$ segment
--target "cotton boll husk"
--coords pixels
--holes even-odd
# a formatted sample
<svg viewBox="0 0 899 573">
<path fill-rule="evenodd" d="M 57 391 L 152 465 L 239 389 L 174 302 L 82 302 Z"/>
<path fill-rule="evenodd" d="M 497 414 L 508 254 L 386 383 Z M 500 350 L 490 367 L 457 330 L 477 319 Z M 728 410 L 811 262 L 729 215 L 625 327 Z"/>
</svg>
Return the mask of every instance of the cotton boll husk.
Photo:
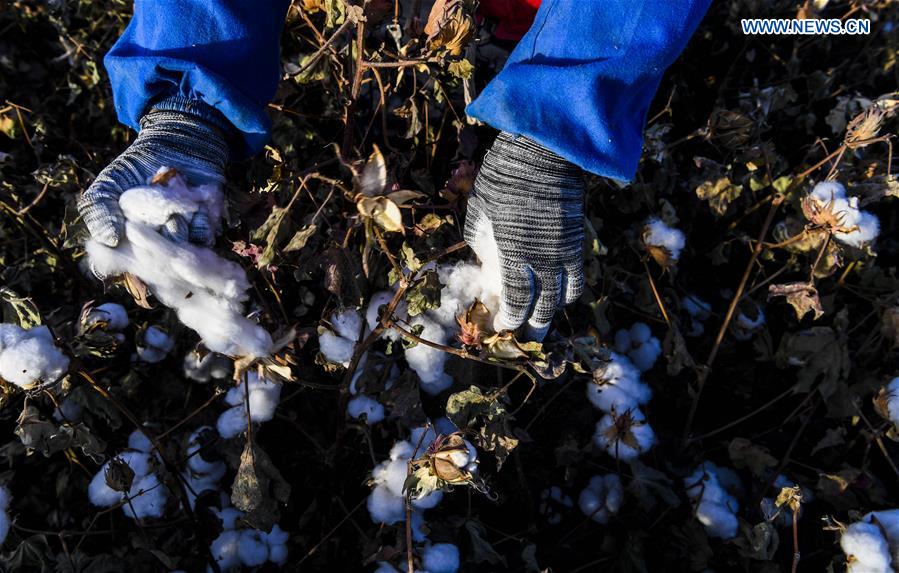
<svg viewBox="0 0 899 573">
<path fill-rule="evenodd" d="M 88 486 L 88 496 L 91 503 L 96 506 L 101 507 L 110 507 L 117 504 L 123 500 L 123 493 L 114 490 L 107 485 L 105 477 L 106 471 L 110 465 L 107 461 L 94 476 Z"/>
<path fill-rule="evenodd" d="M 424 568 L 430 573 L 456 573 L 460 565 L 460 556 L 458 547 L 450 543 L 436 543 L 425 547 L 422 556 L 422 563 Z"/>
<path fill-rule="evenodd" d="M 330 331 L 324 331 L 319 334 L 319 347 L 321 352 L 329 362 L 343 365 L 344 367 L 348 367 L 354 351 L 355 342 L 342 337 Z"/>
<path fill-rule="evenodd" d="M 222 571 L 232 571 L 240 566 L 240 560 L 238 552 L 238 547 L 240 539 L 240 532 L 232 530 L 225 530 L 212 543 L 210 548 L 213 558 L 215 559 Z"/>
<path fill-rule="evenodd" d="M 0 351 L 0 377 L 20 387 L 27 389 L 40 382 L 54 382 L 67 372 L 69 360 L 56 346 L 52 335 L 46 326 L 37 326 L 26 330 L 10 324 L 3 332 L 3 347 Z"/>
<path fill-rule="evenodd" d="M 228 409 L 220 415 L 216 423 L 216 428 L 218 432 L 223 438 L 228 439 L 235 437 L 247 429 L 246 409 L 242 404 Z"/>
<path fill-rule="evenodd" d="M 422 390 L 431 395 L 436 395 L 450 387 L 453 382 L 452 378 L 444 372 L 444 367 L 448 354 L 438 349 L 420 343 L 405 350 L 405 357 L 407 362 L 420 378 Z M 444 327 L 425 315 L 418 315 L 411 322 L 411 326 L 422 326 L 421 338 L 439 344 L 446 344 L 449 338 L 449 334 Z"/>
<path fill-rule="evenodd" d="M 252 567 L 258 566 L 268 561 L 268 546 L 263 537 L 261 532 L 249 529 L 245 529 L 240 532 L 240 537 L 238 543 L 238 556 L 240 560 L 245 566 Z"/>
<path fill-rule="evenodd" d="M 658 218 L 651 218 L 647 223 L 645 228 L 644 241 L 649 245 L 660 247 L 664 247 L 669 252 L 672 259 L 677 261 L 685 245 L 685 238 L 683 234 L 680 230 L 670 227 Z"/>
<path fill-rule="evenodd" d="M 845 189 L 842 184 L 834 181 L 818 183 L 812 190 L 810 194 L 820 208 L 828 208 L 839 217 L 841 226 L 848 228 L 858 227 L 850 232 L 834 232 L 834 238 L 843 243 L 859 248 L 873 242 L 879 234 L 880 226 L 878 218 L 869 212 L 858 210 L 858 197 L 847 197 Z"/>
<path fill-rule="evenodd" d="M 164 238 L 150 226 L 129 221 L 125 224 L 125 239 L 114 249 L 92 240 L 85 245 L 92 266 L 102 275 L 113 276 L 128 272 L 138 276 L 163 304 L 174 309 L 183 323 L 197 332 L 210 350 L 233 356 L 265 356 L 271 352 L 272 342 L 269 334 L 242 315 L 242 303 L 247 300 L 248 279 L 240 266 L 217 256 L 212 250 L 186 243 L 177 244 Z"/>
<path fill-rule="evenodd" d="M 873 524 L 862 522 L 857 522 L 850 525 L 841 537 L 840 544 L 843 551 L 846 555 L 854 560 L 850 567 L 850 571 L 861 572 L 879 572 L 888 573 L 892 572 L 892 559 L 888 543 L 881 532 L 880 528 Z"/>
<path fill-rule="evenodd" d="M 359 395 L 350 400 L 347 406 L 347 412 L 353 418 L 359 419 L 364 413 L 367 425 L 373 425 L 383 420 L 385 416 L 384 406 L 376 400 L 364 395 Z"/>
<path fill-rule="evenodd" d="M 129 501 L 121 507 L 128 517 L 141 519 L 150 517 L 155 518 L 163 517 L 167 497 L 166 488 L 160 483 L 156 474 L 151 473 L 140 478 L 135 478 L 128 493 Z"/>
</svg>

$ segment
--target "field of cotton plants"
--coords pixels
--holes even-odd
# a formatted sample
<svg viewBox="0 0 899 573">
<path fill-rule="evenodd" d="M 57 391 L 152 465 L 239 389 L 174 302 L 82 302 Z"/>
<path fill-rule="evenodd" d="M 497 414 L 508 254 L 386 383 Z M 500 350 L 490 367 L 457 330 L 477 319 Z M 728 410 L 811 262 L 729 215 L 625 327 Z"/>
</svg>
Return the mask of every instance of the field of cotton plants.
<svg viewBox="0 0 899 573">
<path fill-rule="evenodd" d="M 90 240 L 74 204 L 99 171 L 133 140 L 134 133 L 117 123 L 102 58 L 130 20 L 128 0 L 12 1 L 0 11 L 0 559 L 3 571 L 364 571 L 381 573 L 751 571 L 899 572 L 899 158 L 892 144 L 899 120 L 899 5 L 889 0 L 740 0 L 714 3 L 684 53 L 665 75 L 649 114 L 642 162 L 633 184 L 588 178 L 584 294 L 557 316 L 542 345 L 491 328 L 501 295 L 497 260 L 478 260 L 461 239 L 467 196 L 495 130 L 467 119 L 463 108 L 501 68 L 513 45 L 497 39 L 469 0 L 430 2 L 294 0 L 281 39 L 282 81 L 270 110 L 274 136 L 261 156 L 229 165 L 225 188 L 191 187 L 174 169 L 121 196 L 130 242 L 114 250 Z M 157 194 L 163 192 L 189 215 L 202 208 L 223 216 L 222 234 L 212 249 L 174 244 L 160 237 Z M 739 20 L 753 17 L 870 19 L 871 34 L 854 36 L 745 36 Z"/>
</svg>

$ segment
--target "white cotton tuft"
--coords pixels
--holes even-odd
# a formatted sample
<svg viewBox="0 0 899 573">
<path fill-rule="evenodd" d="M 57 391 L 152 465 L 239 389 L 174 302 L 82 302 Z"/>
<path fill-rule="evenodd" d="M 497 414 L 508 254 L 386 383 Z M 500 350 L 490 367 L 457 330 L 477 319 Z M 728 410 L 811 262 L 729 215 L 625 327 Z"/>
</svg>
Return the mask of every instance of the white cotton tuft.
<svg viewBox="0 0 899 573">
<path fill-rule="evenodd" d="M 351 399 L 347 405 L 347 412 L 353 418 L 360 419 L 364 414 L 366 417 L 366 424 L 371 425 L 376 424 L 384 419 L 385 415 L 384 407 L 381 403 L 374 399 L 365 395 L 359 395 Z"/>
<path fill-rule="evenodd" d="M 203 457 L 203 448 L 202 437 L 205 432 L 212 431 L 212 428 L 208 426 L 202 426 L 196 430 L 189 436 L 188 441 L 187 453 L 188 457 L 187 464 L 188 468 L 192 474 L 207 481 L 215 483 L 223 476 L 226 471 L 226 467 L 224 462 L 220 460 L 208 461 Z"/>
<path fill-rule="evenodd" d="M 366 309 L 366 321 L 368 329 L 372 331 L 379 325 L 379 310 L 390 303 L 394 297 L 394 293 L 390 291 L 381 291 L 376 293 L 372 296 Z M 407 307 L 407 303 L 401 300 L 397 305 L 394 311 L 394 316 L 400 320 L 408 320 Z M 382 337 L 394 341 L 399 340 L 403 337 L 399 332 L 394 329 L 388 329 L 383 332 Z"/>
<path fill-rule="evenodd" d="M 287 561 L 288 553 L 286 544 L 289 538 L 288 532 L 283 531 L 278 524 L 274 525 L 269 533 L 263 533 L 262 537 L 265 541 L 268 547 L 269 553 L 269 561 L 277 564 L 282 565 Z"/>
<path fill-rule="evenodd" d="M 840 226 L 851 230 L 847 232 L 835 232 L 833 236 L 837 240 L 845 244 L 859 248 L 872 244 L 879 234 L 880 226 L 878 218 L 871 213 L 858 209 L 858 197 L 847 197 L 845 188 L 840 183 L 833 181 L 826 181 L 817 184 L 810 193 L 809 198 L 816 204 L 819 209 L 828 209 L 838 218 Z"/>
<path fill-rule="evenodd" d="M 889 573 L 893 571 L 891 566 L 892 558 L 889 545 L 880 528 L 874 524 L 863 522 L 857 522 L 850 525 L 841 537 L 840 542 L 841 547 L 849 562 L 849 567 L 847 571 L 858 573 Z"/>
<path fill-rule="evenodd" d="M 25 389 L 29 389 L 37 384 L 54 382 L 67 372 L 70 360 L 56 347 L 52 334 L 46 326 L 36 326 L 26 330 L 14 324 L 0 324 L 0 378 Z"/>
<path fill-rule="evenodd" d="M 765 315 L 762 309 L 758 304 L 748 298 L 743 309 L 739 310 L 735 319 L 731 324 L 730 328 L 732 333 L 737 340 L 744 341 L 750 340 L 765 324 Z"/>
<path fill-rule="evenodd" d="M 158 518 L 163 516 L 167 497 L 165 486 L 161 484 L 155 472 L 138 478 L 136 476 L 128 493 L 129 502 L 121 506 L 127 517 L 139 519 L 148 518 Z"/>
<path fill-rule="evenodd" d="M 596 522 L 602 524 L 607 524 L 611 516 L 617 514 L 623 501 L 624 493 L 620 479 L 616 474 L 594 475 L 585 489 L 581 491 L 578 500 L 578 505 L 582 513 Z"/>
<path fill-rule="evenodd" d="M 422 390 L 431 395 L 436 395 L 450 387 L 454 380 L 443 370 L 448 356 L 447 352 L 419 343 L 405 351 L 405 356 L 409 365 L 420 378 Z M 449 339 L 449 332 L 427 314 L 414 317 L 410 324 L 414 327 L 419 326 L 424 327 L 419 337 L 438 344 L 446 344 Z"/>
<path fill-rule="evenodd" d="M 643 323 L 635 323 L 629 330 L 622 329 L 616 333 L 614 339 L 616 352 L 627 356 L 641 372 L 650 370 L 661 353 L 661 343 L 657 338 L 653 337 L 649 326 Z"/>
<path fill-rule="evenodd" d="M 719 468 L 711 462 L 705 462 L 684 480 L 687 495 L 693 504 L 695 515 L 705 528 L 709 536 L 725 539 L 733 538 L 737 534 L 738 522 L 736 515 L 739 505 L 736 499 L 725 490 L 720 481 Z"/>
<path fill-rule="evenodd" d="M 672 260 L 677 261 L 685 245 L 685 239 L 684 235 L 680 230 L 670 227 L 658 218 L 650 218 L 645 225 L 643 239 L 646 245 L 661 247 L 667 250 Z"/>
<path fill-rule="evenodd" d="M 267 561 L 269 556 L 268 545 L 263 537 L 262 533 L 256 530 L 249 529 L 245 529 L 240 532 L 240 537 L 238 541 L 238 556 L 243 565 L 250 567 L 255 567 L 261 565 Z"/>
<path fill-rule="evenodd" d="M 352 358 L 355 342 L 342 337 L 330 331 L 324 331 L 319 334 L 319 346 L 321 352 L 329 362 L 340 364 L 347 368 Z"/>
<path fill-rule="evenodd" d="M 424 428 L 415 428 L 411 433 L 410 440 L 397 441 L 390 451 L 390 459 L 380 463 L 372 471 L 372 483 L 374 487 L 367 501 L 368 510 L 374 522 L 389 525 L 405 520 L 405 510 L 403 489 L 407 475 L 408 463 L 421 439 L 416 456 L 421 456 L 437 436 L 430 427 L 423 438 Z M 442 499 L 444 493 L 438 490 L 412 500 L 413 510 L 421 511 L 435 507 Z"/>
<path fill-rule="evenodd" d="M 210 549 L 213 557 L 223 572 L 232 571 L 236 569 L 240 566 L 241 562 L 238 551 L 241 535 L 239 531 L 233 530 L 225 530 L 212 542 Z"/>
<path fill-rule="evenodd" d="M 166 184 L 164 193 L 156 186 L 146 186 L 124 192 L 119 201 L 126 215 L 125 237 L 116 248 L 110 248 L 94 240 L 87 241 L 86 249 L 92 267 L 103 276 L 114 276 L 128 272 L 140 278 L 163 304 L 175 310 L 181 322 L 197 332 L 210 350 L 231 356 L 266 356 L 272 351 L 272 341 L 269 333 L 243 316 L 243 306 L 248 298 L 246 292 L 250 285 L 243 270 L 239 265 L 218 256 L 210 249 L 187 243 L 175 243 L 164 238 L 158 231 L 160 218 L 167 212 L 183 213 L 193 201 L 197 209 L 207 210 L 211 223 L 218 224 L 222 210 L 222 192 L 214 186 L 187 187 L 179 177 L 174 177 Z M 193 212 L 184 215 L 189 219 Z"/>
<path fill-rule="evenodd" d="M 593 439 L 595 444 L 612 456 L 623 461 L 632 461 L 650 449 L 655 444 L 655 435 L 650 425 L 645 421 L 645 417 L 639 409 L 634 408 L 621 413 L 609 413 L 602 417 L 597 424 Z"/>
<path fill-rule="evenodd" d="M 234 437 L 246 429 L 247 424 L 246 411 L 247 407 L 245 400 L 249 392 L 249 402 L 250 418 L 253 423 L 267 422 L 273 418 L 280 399 L 281 385 L 275 382 L 260 377 L 256 371 L 251 371 L 246 374 L 246 385 L 242 382 L 230 389 L 226 395 L 225 400 L 232 407 L 221 414 L 217 422 L 217 428 L 221 436 L 226 439 Z"/>
<path fill-rule="evenodd" d="M 691 337 L 696 337 L 700 336 L 704 333 L 705 329 L 704 321 L 708 319 L 711 315 L 711 305 L 695 295 L 691 294 L 684 297 L 681 302 L 684 309 L 690 317 L 690 329 L 685 333 Z"/>
<path fill-rule="evenodd" d="M 150 453 L 153 449 L 153 445 L 147 436 L 141 430 L 135 430 L 128 436 L 128 447 L 131 449 L 146 453 Z"/>
<path fill-rule="evenodd" d="M 330 319 L 331 325 L 335 333 L 339 336 L 354 342 L 359 338 L 362 327 L 362 319 L 359 313 L 353 309 L 347 309 L 341 312 L 333 314 Z"/>
<path fill-rule="evenodd" d="M 423 566 L 428 573 L 456 573 L 460 565 L 460 552 L 456 545 L 449 543 L 436 543 L 425 547 L 422 556 L 422 562 Z"/>
<path fill-rule="evenodd" d="M 185 355 L 183 365 L 183 370 L 186 377 L 196 382 L 205 383 L 213 379 L 220 380 L 227 378 L 231 375 L 232 367 L 231 361 L 226 357 L 218 353 L 210 352 L 203 355 L 195 351 L 190 351 Z"/>
<path fill-rule="evenodd" d="M 610 356 L 610 360 L 604 363 L 595 370 L 593 382 L 587 384 L 587 397 L 595 407 L 605 412 L 617 411 L 622 412 L 647 403 L 652 395 L 651 389 L 645 383 L 640 380 L 640 373 L 627 357 L 613 352 Z"/>
<path fill-rule="evenodd" d="M 100 470 L 92 479 L 88 487 L 88 496 L 91 503 L 96 506 L 101 507 L 110 507 L 115 505 L 123 500 L 122 493 L 114 490 L 107 485 L 105 477 L 106 470 L 108 467 L 108 463 L 102 466 Z"/>
<path fill-rule="evenodd" d="M 150 363 L 155 363 L 164 359 L 174 346 L 175 342 L 173 338 L 164 330 L 156 326 L 151 326 L 141 332 L 137 345 L 138 355 L 142 361 Z"/>
</svg>

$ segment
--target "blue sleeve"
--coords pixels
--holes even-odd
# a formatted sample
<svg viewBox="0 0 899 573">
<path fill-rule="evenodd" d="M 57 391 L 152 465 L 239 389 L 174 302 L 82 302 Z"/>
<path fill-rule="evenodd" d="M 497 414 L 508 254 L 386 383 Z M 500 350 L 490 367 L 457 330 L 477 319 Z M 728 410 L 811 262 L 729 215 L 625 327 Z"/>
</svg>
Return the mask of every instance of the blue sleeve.
<svg viewBox="0 0 899 573">
<path fill-rule="evenodd" d="M 501 130 L 526 136 L 590 172 L 621 180 L 631 180 L 636 172 L 643 145 L 642 133 L 647 112 L 665 69 L 679 56 L 712 0 L 544 0 L 531 27 L 512 53 L 504 68 L 466 109 L 469 115 Z"/>
<path fill-rule="evenodd" d="M 242 157 L 259 151 L 268 140 L 271 122 L 265 110 L 275 92 L 280 74 L 279 40 L 289 0 L 135 0 L 133 17 L 123 34 L 105 57 L 104 63 L 110 77 L 117 114 L 121 122 L 135 129 L 139 129 L 139 119 L 151 104 L 164 98 L 171 102 L 199 99 L 220 112 L 242 137 L 233 147 L 233 156 Z"/>
</svg>

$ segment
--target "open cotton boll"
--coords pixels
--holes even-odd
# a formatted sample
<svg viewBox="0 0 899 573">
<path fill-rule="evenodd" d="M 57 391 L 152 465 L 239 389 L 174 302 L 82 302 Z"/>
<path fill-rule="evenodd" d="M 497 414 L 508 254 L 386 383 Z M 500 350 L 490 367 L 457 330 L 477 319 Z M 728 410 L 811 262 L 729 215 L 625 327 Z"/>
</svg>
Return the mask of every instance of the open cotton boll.
<svg viewBox="0 0 899 573">
<path fill-rule="evenodd" d="M 239 531 L 231 530 L 225 530 L 211 543 L 210 550 L 219 567 L 223 572 L 232 571 L 238 568 L 241 563 L 238 550 L 241 535 Z"/>
<path fill-rule="evenodd" d="M 153 449 L 152 443 L 146 435 L 141 430 L 135 430 L 128 436 L 128 447 L 131 449 L 146 453 L 150 453 Z"/>
<path fill-rule="evenodd" d="M 695 516 L 705 528 L 708 536 L 729 539 L 737 535 L 738 521 L 736 516 L 739 506 L 737 500 L 726 491 L 720 481 L 718 468 L 712 462 L 705 462 L 690 475 L 684 479 L 687 497 L 693 502 Z"/>
<path fill-rule="evenodd" d="M 385 416 L 384 406 L 376 400 L 365 395 L 359 395 L 350 400 L 347 406 L 347 412 L 353 418 L 359 419 L 365 414 L 367 425 L 373 425 L 383 420 Z"/>
<path fill-rule="evenodd" d="M 167 497 L 166 488 L 160 482 L 155 472 L 139 478 L 135 478 L 131 488 L 128 493 L 129 502 L 123 505 L 122 509 L 128 517 L 138 519 L 163 517 Z"/>
<path fill-rule="evenodd" d="M 847 558 L 849 565 L 847 571 L 857 573 L 891 573 L 893 570 L 891 566 L 892 558 L 888 543 L 878 526 L 870 523 L 857 522 L 850 525 L 840 538 L 840 545 Z"/>
<path fill-rule="evenodd" d="M 106 323 L 106 329 L 115 331 L 122 330 L 128 326 L 129 320 L 125 307 L 116 303 L 105 303 L 90 309 L 84 321 L 86 325 L 92 325 L 101 322 Z"/>
<path fill-rule="evenodd" d="M 263 533 L 262 537 L 265 541 L 269 550 L 269 560 L 277 564 L 282 564 L 286 562 L 288 554 L 286 544 L 289 538 L 289 534 L 281 529 L 279 525 L 275 524 L 269 533 Z"/>
<path fill-rule="evenodd" d="M 373 330 L 379 325 L 379 309 L 383 306 L 388 305 L 394 297 L 394 293 L 389 291 L 381 291 L 372 295 L 366 310 L 366 322 L 369 330 Z M 394 316 L 400 320 L 408 320 L 407 303 L 401 299 L 394 310 Z M 402 338 L 402 335 L 394 329 L 387 329 L 382 333 L 381 337 L 391 340 L 398 340 Z"/>
<path fill-rule="evenodd" d="M 423 566 L 428 573 L 456 573 L 460 565 L 460 552 L 456 545 L 449 543 L 436 543 L 425 547 L 422 554 L 422 562 Z"/>
<path fill-rule="evenodd" d="M 753 301 L 747 299 L 744 307 L 740 309 L 730 327 L 731 332 L 737 340 L 744 341 L 750 340 L 765 324 L 765 315 L 761 307 Z"/>
<path fill-rule="evenodd" d="M 174 346 L 174 340 L 167 332 L 156 326 L 150 326 L 142 332 L 137 341 L 137 350 L 139 358 L 143 361 L 149 363 L 154 363 L 159 362 L 164 359 Z"/>
<path fill-rule="evenodd" d="M 444 367 L 448 354 L 438 349 L 420 343 L 405 350 L 405 357 L 407 362 L 420 378 L 422 390 L 431 395 L 436 395 L 450 387 L 453 382 L 452 378 L 444 372 Z M 411 321 L 411 325 L 424 327 L 419 337 L 438 344 L 446 344 L 449 339 L 449 332 L 436 321 L 425 315 L 418 315 Z"/>
<path fill-rule="evenodd" d="M 330 331 L 324 331 L 319 334 L 319 347 L 321 352 L 328 361 L 348 367 L 353 355 L 355 344 L 354 340 L 350 340 L 342 337 Z"/>
<path fill-rule="evenodd" d="M 202 436 L 207 432 L 212 431 L 212 427 L 204 426 L 199 428 L 191 434 L 188 440 L 187 454 L 188 456 L 187 466 L 191 472 L 199 477 L 203 477 L 212 482 L 217 482 L 224 474 L 226 470 L 225 464 L 222 460 L 208 461 L 203 457 L 203 445 Z"/>
<path fill-rule="evenodd" d="M 216 428 L 221 437 L 226 439 L 230 439 L 235 437 L 247 429 L 247 420 L 245 407 L 241 405 L 230 408 L 221 414 L 217 420 L 216 424 Z"/>
<path fill-rule="evenodd" d="M 280 384 L 259 377 L 256 371 L 251 371 L 247 373 L 246 389 L 243 382 L 230 389 L 226 395 L 225 400 L 232 407 L 221 414 L 216 425 L 218 431 L 221 436 L 227 439 L 235 437 L 246 429 L 247 423 L 245 397 L 249 392 L 249 402 L 250 418 L 252 422 L 259 423 L 271 420 L 273 417 L 280 399 L 281 388 Z"/>
<path fill-rule="evenodd" d="M 226 507 L 221 509 L 211 508 L 211 511 L 218 517 L 221 522 L 223 530 L 233 530 L 238 528 L 238 520 L 244 516 L 244 512 L 232 507 Z"/>
<path fill-rule="evenodd" d="M 46 326 L 37 326 L 26 330 L 15 324 L 0 324 L 0 378 L 27 390 L 39 383 L 55 382 L 68 371 L 69 360 L 56 346 L 52 334 Z"/>
<path fill-rule="evenodd" d="M 661 220 L 657 218 L 651 218 L 646 222 L 643 238 L 644 242 L 648 245 L 665 248 L 673 261 L 677 261 L 685 245 L 685 238 L 683 233 L 679 230 L 668 226 Z"/>
<path fill-rule="evenodd" d="M 653 337 L 649 326 L 643 323 L 636 323 L 627 330 L 623 329 L 618 331 L 615 336 L 615 349 L 618 353 L 626 355 L 641 372 L 650 370 L 661 353 L 661 343 L 657 338 Z"/>
<path fill-rule="evenodd" d="M 853 229 L 849 232 L 834 232 L 834 239 L 854 247 L 861 248 L 874 242 L 879 234 L 880 227 L 878 218 L 869 212 L 858 210 L 858 197 L 847 197 L 845 187 L 836 181 L 826 181 L 817 184 L 811 191 L 809 196 L 816 204 L 819 209 L 828 209 L 837 216 L 841 227 Z"/>
<path fill-rule="evenodd" d="M 263 537 L 262 533 L 256 530 L 249 529 L 245 529 L 240 532 L 240 537 L 238 543 L 238 556 L 243 565 L 250 567 L 256 567 L 268 561 L 268 545 Z"/>
<path fill-rule="evenodd" d="M 620 412 L 645 404 L 650 400 L 652 393 L 650 387 L 640 380 L 640 373 L 627 357 L 613 352 L 609 361 L 604 363 L 593 372 L 593 382 L 587 384 L 587 397 L 595 407 L 605 412 L 611 412 L 613 409 Z"/>
<path fill-rule="evenodd" d="M 231 374 L 232 370 L 232 362 L 226 357 L 218 353 L 210 352 L 203 355 L 195 351 L 190 351 L 185 355 L 183 365 L 183 370 L 186 377 L 200 383 L 206 383 L 213 379 L 220 380 L 228 378 Z"/>
<path fill-rule="evenodd" d="M 198 333 L 210 350 L 231 356 L 266 356 L 272 351 L 272 339 L 266 331 L 243 316 L 242 308 L 248 297 L 246 293 L 250 285 L 243 270 L 239 265 L 218 256 L 212 250 L 187 243 L 176 243 L 166 239 L 157 231 L 158 227 L 128 219 L 125 224 L 125 237 L 115 249 L 90 239 L 86 245 L 89 260 L 95 271 L 105 276 L 116 276 L 128 272 L 140 278 L 156 298 L 165 305 L 175 310 L 181 322 Z M 127 190 L 121 197 L 129 196 Z"/>
<path fill-rule="evenodd" d="M 330 319 L 331 325 L 337 335 L 354 342 L 359 338 L 362 325 L 362 318 L 356 310 L 352 309 L 347 309 L 343 311 L 332 315 Z"/>
<path fill-rule="evenodd" d="M 623 501 L 624 493 L 620 478 L 614 474 L 592 476 L 586 488 L 581 491 L 578 500 L 578 505 L 582 513 L 596 522 L 602 524 L 607 524 L 611 516 L 617 514 Z"/>
<path fill-rule="evenodd" d="M 642 413 L 639 409 L 633 408 L 619 414 L 614 412 L 604 415 L 597 424 L 593 439 L 595 444 L 612 456 L 623 461 L 632 461 L 650 449 L 655 444 L 655 434 Z"/>
</svg>

